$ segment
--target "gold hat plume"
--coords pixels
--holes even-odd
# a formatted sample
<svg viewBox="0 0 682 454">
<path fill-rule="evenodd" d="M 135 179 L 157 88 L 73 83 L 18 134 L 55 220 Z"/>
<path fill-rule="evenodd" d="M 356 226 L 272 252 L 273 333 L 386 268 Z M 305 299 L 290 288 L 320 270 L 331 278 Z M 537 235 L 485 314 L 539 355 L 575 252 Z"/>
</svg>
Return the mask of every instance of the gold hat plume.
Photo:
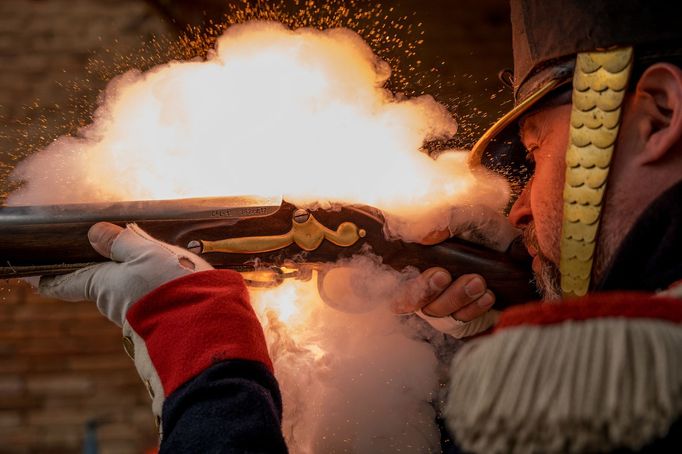
<svg viewBox="0 0 682 454">
<path fill-rule="evenodd" d="M 631 47 L 610 50 L 578 53 L 573 79 L 572 105 L 569 142 L 566 157 L 566 168 L 563 198 L 563 221 L 561 239 L 561 256 L 560 260 L 561 288 L 565 296 L 580 296 L 588 293 L 597 236 L 611 161 L 620 126 L 622 105 L 628 85 L 633 59 L 633 51 Z"/>
</svg>

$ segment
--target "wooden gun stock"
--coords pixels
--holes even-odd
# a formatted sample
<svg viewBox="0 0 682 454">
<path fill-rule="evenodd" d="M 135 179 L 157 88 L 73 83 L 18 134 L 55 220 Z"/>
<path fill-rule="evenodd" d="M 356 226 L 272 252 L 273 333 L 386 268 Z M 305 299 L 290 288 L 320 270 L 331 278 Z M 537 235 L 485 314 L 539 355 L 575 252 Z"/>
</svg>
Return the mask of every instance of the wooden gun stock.
<svg viewBox="0 0 682 454">
<path fill-rule="evenodd" d="M 133 221 L 157 239 L 182 247 L 190 247 L 215 267 L 233 269 L 241 272 L 272 267 L 303 268 L 311 269 L 362 253 L 372 253 L 381 257 L 383 263 L 399 270 L 411 266 L 423 271 L 429 267 L 440 266 L 450 271 L 454 278 L 462 274 L 475 273 L 482 274 L 497 298 L 496 307 L 501 308 L 539 298 L 531 284 L 530 257 L 516 244 L 505 254 L 454 238 L 432 246 L 386 239 L 383 217 L 377 209 L 360 206 L 342 206 L 331 209 L 299 210 L 293 204 L 242 198 L 216 198 L 163 201 L 130 202 L 34 207 L 0 207 L 0 279 L 39 275 L 62 274 L 105 259 L 92 249 L 87 238 L 87 230 L 97 221 L 107 221 L 122 225 Z"/>
</svg>

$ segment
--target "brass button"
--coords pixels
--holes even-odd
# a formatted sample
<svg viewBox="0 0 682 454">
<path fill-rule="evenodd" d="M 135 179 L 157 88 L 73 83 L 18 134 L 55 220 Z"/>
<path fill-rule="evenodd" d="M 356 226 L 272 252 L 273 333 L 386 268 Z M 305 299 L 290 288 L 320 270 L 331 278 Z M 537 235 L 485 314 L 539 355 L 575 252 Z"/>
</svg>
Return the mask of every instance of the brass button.
<svg viewBox="0 0 682 454">
<path fill-rule="evenodd" d="M 153 400 L 155 395 L 154 392 L 153 388 L 149 380 L 145 380 L 144 382 L 146 386 L 148 392 L 151 399 Z"/>
<path fill-rule="evenodd" d="M 132 339 L 128 336 L 124 336 L 122 340 L 124 350 L 129 357 L 134 360 L 135 354 L 134 349 L 134 345 Z"/>
</svg>

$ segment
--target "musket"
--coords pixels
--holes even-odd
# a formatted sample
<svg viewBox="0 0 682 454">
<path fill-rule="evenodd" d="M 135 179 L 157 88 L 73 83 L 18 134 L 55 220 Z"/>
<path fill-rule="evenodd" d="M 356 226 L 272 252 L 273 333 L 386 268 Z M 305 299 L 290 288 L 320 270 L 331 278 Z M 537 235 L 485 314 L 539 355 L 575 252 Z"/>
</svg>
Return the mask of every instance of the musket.
<svg viewBox="0 0 682 454">
<path fill-rule="evenodd" d="M 309 278 L 312 270 L 323 270 L 332 263 L 361 254 L 373 253 L 381 258 L 382 263 L 398 270 L 411 266 L 421 270 L 435 266 L 446 268 L 455 277 L 469 272 L 484 275 L 490 289 L 496 293 L 496 307 L 504 307 L 533 300 L 538 297 L 531 284 L 530 257 L 515 241 L 506 253 L 498 252 L 455 238 L 433 245 L 425 245 L 387 238 L 384 217 L 380 210 L 368 206 L 340 205 L 325 209 L 301 209 L 278 198 L 246 197 L 216 197 L 172 200 L 30 206 L 0 206 L 0 279 L 67 273 L 91 264 L 107 260 L 92 249 L 87 238 L 87 231 L 95 222 L 106 221 L 122 225 L 134 222 L 151 235 L 165 242 L 186 248 L 200 255 L 216 268 L 232 269 L 250 276 L 265 272 L 270 278 L 249 278 L 248 282 L 254 285 L 268 285 L 279 282 L 288 277 Z"/>
</svg>

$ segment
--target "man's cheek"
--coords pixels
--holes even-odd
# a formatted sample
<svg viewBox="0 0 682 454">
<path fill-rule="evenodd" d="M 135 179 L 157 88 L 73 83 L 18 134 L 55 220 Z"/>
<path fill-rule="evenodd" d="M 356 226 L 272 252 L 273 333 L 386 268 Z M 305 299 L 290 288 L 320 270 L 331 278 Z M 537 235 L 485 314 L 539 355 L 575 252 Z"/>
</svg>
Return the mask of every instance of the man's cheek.
<svg viewBox="0 0 682 454">
<path fill-rule="evenodd" d="M 560 216 L 554 219 L 553 225 L 547 235 L 548 237 L 548 249 L 546 254 L 549 259 L 558 267 L 560 260 L 560 242 L 562 225 Z"/>
<path fill-rule="evenodd" d="M 559 261 L 559 245 L 556 241 L 554 237 L 553 232 L 549 229 L 538 230 L 538 241 L 541 254 L 552 262 L 558 265 Z"/>
<path fill-rule="evenodd" d="M 548 200 L 539 200 L 534 210 L 534 217 L 538 244 L 543 255 L 554 263 L 558 265 L 560 253 L 560 240 L 562 212 L 562 204 L 560 207 Z"/>
</svg>

